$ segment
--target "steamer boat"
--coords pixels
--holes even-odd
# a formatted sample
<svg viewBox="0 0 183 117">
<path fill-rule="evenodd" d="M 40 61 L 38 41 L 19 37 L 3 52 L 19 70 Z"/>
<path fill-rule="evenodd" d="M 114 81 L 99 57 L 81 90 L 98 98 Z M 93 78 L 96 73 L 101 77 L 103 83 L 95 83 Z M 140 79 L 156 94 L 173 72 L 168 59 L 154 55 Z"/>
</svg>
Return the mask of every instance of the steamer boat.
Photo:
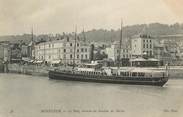
<svg viewBox="0 0 183 117">
<path fill-rule="evenodd" d="M 58 70 L 49 71 L 49 77 L 50 79 L 65 80 L 78 81 L 91 82 L 110 83 L 127 84 L 140 85 L 144 85 L 163 86 L 168 80 L 168 71 L 164 71 L 164 69 L 160 70 L 160 69 L 133 67 L 123 67 L 119 69 L 120 68 L 112 67 L 114 68 L 103 67 L 98 63 L 93 63 L 89 64 L 84 64 L 84 65 L 73 70 Z"/>
</svg>

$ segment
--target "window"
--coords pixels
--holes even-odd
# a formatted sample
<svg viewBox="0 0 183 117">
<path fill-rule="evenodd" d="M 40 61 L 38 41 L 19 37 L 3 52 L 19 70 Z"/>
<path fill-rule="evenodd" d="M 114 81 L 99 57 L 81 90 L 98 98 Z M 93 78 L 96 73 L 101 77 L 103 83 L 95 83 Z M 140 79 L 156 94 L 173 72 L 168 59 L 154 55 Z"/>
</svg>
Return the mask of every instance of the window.
<svg viewBox="0 0 183 117">
<path fill-rule="evenodd" d="M 119 50 L 117 50 L 118 55 L 119 54 Z"/>
<path fill-rule="evenodd" d="M 72 43 L 70 43 L 70 46 L 72 46 Z"/>
<path fill-rule="evenodd" d="M 64 54 L 63 58 L 66 59 L 66 55 Z"/>
<path fill-rule="evenodd" d="M 133 72 L 132 75 L 133 76 L 137 76 L 137 72 Z"/>
<path fill-rule="evenodd" d="M 138 73 L 138 76 L 144 77 L 145 75 L 145 73 Z"/>
<path fill-rule="evenodd" d="M 87 48 L 85 48 L 85 52 L 87 52 Z"/>
<path fill-rule="evenodd" d="M 64 54 L 66 51 L 66 49 L 64 49 Z"/>
<path fill-rule="evenodd" d="M 85 51 L 83 50 L 85 49 L 81 48 L 81 52 Z"/>
<path fill-rule="evenodd" d="M 87 53 L 85 56 L 85 59 L 87 59 Z"/>
<path fill-rule="evenodd" d="M 78 48 L 79 47 L 79 43 L 77 43 Z"/>
<path fill-rule="evenodd" d="M 152 56 L 152 51 L 150 51 L 150 56 Z"/>
<path fill-rule="evenodd" d="M 145 44 L 143 44 L 143 48 L 145 48 Z"/>
<path fill-rule="evenodd" d="M 122 76 L 125 76 L 124 72 L 120 72 L 121 77 Z"/>
<path fill-rule="evenodd" d="M 128 76 L 129 76 L 129 72 L 125 72 L 125 75 Z"/>
<path fill-rule="evenodd" d="M 50 43 L 49 45 L 49 49 L 51 47 Z"/>
<path fill-rule="evenodd" d="M 150 48 L 152 48 L 152 45 L 150 43 Z"/>
<path fill-rule="evenodd" d="M 77 49 L 77 52 L 79 52 L 79 49 Z"/>
<path fill-rule="evenodd" d="M 52 44 L 52 47 L 54 47 L 54 44 Z"/>
<path fill-rule="evenodd" d="M 70 54 L 70 59 L 72 59 L 72 54 Z"/>
<path fill-rule="evenodd" d="M 83 59 L 83 55 L 81 55 L 81 59 Z"/>
<path fill-rule="evenodd" d="M 69 37 L 67 37 L 67 42 L 69 42 Z"/>
<path fill-rule="evenodd" d="M 148 49 L 148 45 L 147 43 L 147 47 Z"/>
<path fill-rule="evenodd" d="M 77 59 L 79 59 L 79 55 L 77 55 Z"/>
</svg>

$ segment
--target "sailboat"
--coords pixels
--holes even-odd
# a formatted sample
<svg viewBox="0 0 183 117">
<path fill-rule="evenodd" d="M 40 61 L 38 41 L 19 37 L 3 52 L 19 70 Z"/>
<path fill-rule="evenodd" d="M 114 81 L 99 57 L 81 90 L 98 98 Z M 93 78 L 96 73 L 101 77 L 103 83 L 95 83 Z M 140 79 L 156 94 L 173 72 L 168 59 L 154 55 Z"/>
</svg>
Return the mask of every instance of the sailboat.
<svg viewBox="0 0 183 117">
<path fill-rule="evenodd" d="M 94 61 L 90 62 L 92 63 L 83 64 L 83 65 L 79 67 L 75 67 L 75 63 L 72 70 L 57 70 L 59 69 L 51 70 L 49 72 L 49 78 L 51 79 L 62 80 L 73 81 L 88 82 L 107 83 L 123 84 L 136 85 L 146 85 L 159 86 L 163 86 L 168 80 L 169 75 L 168 74 L 167 70 L 158 71 L 158 70 L 148 69 L 141 67 L 142 68 L 135 67 L 120 68 L 120 53 L 118 56 L 118 66 L 115 70 L 115 68 L 104 67 L 100 64 Z M 121 28 L 120 45 L 120 49 L 121 51 L 122 35 L 122 25 L 121 23 Z M 75 44 L 77 40 L 76 39 L 76 32 L 75 35 Z M 75 62 L 74 60 L 72 61 Z"/>
</svg>

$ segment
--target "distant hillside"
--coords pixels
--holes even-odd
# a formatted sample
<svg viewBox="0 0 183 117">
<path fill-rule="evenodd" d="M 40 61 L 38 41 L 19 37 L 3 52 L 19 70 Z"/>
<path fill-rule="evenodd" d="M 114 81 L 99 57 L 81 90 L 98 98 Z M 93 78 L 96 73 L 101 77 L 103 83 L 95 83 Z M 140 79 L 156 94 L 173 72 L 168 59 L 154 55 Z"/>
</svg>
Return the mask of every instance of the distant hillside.
<svg viewBox="0 0 183 117">
<path fill-rule="evenodd" d="M 31 39 L 31 35 L 29 34 L 25 34 L 21 35 L 14 35 L 4 36 L 0 36 L 0 41 L 10 41 L 14 43 L 15 42 L 19 42 L 17 41 L 23 40 L 25 42 L 29 42 Z"/>
<path fill-rule="evenodd" d="M 146 24 L 137 25 L 127 26 L 123 28 L 123 37 L 127 37 L 130 38 L 135 35 L 142 34 L 148 34 L 154 37 L 165 35 L 170 35 L 183 34 L 183 24 L 178 24 L 178 23 L 171 25 L 162 24 L 158 23 L 153 23 L 148 25 Z M 102 30 L 104 29 L 97 30 L 93 29 L 95 30 L 90 30 L 92 31 L 85 32 L 86 37 L 88 40 L 99 41 L 110 41 L 119 40 L 120 36 L 120 29 L 116 30 Z"/>
<path fill-rule="evenodd" d="M 123 37 L 127 37 L 129 38 L 135 35 L 142 34 L 149 34 L 155 37 L 157 36 L 166 35 L 170 35 L 183 34 L 183 24 L 176 23 L 172 25 L 163 24 L 157 23 L 153 23 L 149 24 L 144 24 L 127 26 L 123 28 Z M 115 40 L 119 40 L 120 36 L 120 29 L 116 30 L 112 30 L 98 29 L 99 30 L 94 29 L 93 30 L 85 32 L 85 36 L 88 42 L 89 41 L 95 41 L 106 42 L 110 42 Z M 31 35 L 29 34 L 23 34 L 25 35 L 7 36 L 2 36 L 0 37 L 0 41 L 6 41 L 4 40 L 11 41 L 17 42 L 15 41 L 19 40 L 23 40 L 25 42 L 29 42 L 31 39 Z M 56 35 L 58 36 L 54 36 L 49 34 L 50 35 L 38 35 L 36 38 L 34 35 L 34 39 L 36 39 L 41 40 L 39 39 L 47 40 L 60 38 L 62 36 L 59 34 Z M 78 36 L 83 37 L 83 35 L 81 32 Z"/>
</svg>

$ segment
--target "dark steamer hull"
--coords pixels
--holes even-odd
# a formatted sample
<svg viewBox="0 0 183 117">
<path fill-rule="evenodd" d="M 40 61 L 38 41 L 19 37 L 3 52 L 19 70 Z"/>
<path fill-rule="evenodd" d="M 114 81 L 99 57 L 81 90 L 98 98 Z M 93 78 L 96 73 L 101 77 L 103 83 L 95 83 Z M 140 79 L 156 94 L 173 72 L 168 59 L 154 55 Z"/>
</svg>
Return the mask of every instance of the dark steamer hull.
<svg viewBox="0 0 183 117">
<path fill-rule="evenodd" d="M 168 78 L 167 77 L 151 78 L 145 78 L 131 77 L 127 77 L 111 76 L 100 76 L 79 74 L 74 74 L 70 72 L 69 73 L 54 71 L 49 71 L 49 78 L 52 79 L 60 80 L 75 81 L 90 82 L 107 83 L 123 84 L 140 85 L 146 85 L 159 86 L 163 86 L 168 80 Z"/>
</svg>

